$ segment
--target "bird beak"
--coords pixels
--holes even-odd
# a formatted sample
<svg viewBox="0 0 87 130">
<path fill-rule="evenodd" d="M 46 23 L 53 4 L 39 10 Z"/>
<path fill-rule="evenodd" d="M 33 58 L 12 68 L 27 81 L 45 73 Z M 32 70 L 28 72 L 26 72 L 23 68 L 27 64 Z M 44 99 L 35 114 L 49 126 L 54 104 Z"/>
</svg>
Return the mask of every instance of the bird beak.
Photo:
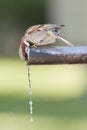
<svg viewBox="0 0 87 130">
<path fill-rule="evenodd" d="M 24 43 L 28 48 L 30 46 L 29 42 L 25 40 L 24 39 Z"/>
</svg>

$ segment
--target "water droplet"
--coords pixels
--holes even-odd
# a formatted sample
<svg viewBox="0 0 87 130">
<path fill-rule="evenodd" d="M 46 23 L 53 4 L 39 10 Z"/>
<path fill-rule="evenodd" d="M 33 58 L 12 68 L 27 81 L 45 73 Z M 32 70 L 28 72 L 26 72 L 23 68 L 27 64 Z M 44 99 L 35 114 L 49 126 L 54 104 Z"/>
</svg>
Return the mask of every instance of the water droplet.
<svg viewBox="0 0 87 130">
<path fill-rule="evenodd" d="M 33 106 L 31 105 L 33 105 L 33 101 L 29 101 L 29 105 Z"/>
<path fill-rule="evenodd" d="M 30 123 L 33 123 L 34 121 L 32 116 L 30 119 Z"/>
</svg>

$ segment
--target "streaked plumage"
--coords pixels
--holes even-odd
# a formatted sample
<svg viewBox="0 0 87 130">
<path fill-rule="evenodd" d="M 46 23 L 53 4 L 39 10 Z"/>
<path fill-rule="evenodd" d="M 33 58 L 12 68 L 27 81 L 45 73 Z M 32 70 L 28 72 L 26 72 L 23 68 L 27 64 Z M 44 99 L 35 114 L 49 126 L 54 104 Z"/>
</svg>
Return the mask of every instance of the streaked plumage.
<svg viewBox="0 0 87 130">
<path fill-rule="evenodd" d="M 39 46 L 47 45 L 52 44 L 54 44 L 56 41 L 56 39 L 60 39 L 61 40 L 68 45 L 73 46 L 73 44 L 64 39 L 60 34 L 60 30 L 62 26 L 63 27 L 64 25 L 48 24 L 42 24 L 44 25 L 37 24 L 39 25 L 32 26 L 27 29 L 24 36 L 22 38 L 19 51 L 20 56 L 24 59 L 28 58 L 27 57 L 26 53 L 26 49 L 30 46 L 37 48 Z"/>
</svg>

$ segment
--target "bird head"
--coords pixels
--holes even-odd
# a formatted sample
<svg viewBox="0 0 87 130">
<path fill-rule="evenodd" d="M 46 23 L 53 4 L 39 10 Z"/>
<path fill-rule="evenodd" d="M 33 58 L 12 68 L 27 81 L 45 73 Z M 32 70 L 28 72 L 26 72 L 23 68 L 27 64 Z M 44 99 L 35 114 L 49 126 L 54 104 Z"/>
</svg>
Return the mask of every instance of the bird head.
<svg viewBox="0 0 87 130">
<path fill-rule="evenodd" d="M 26 51 L 28 48 L 28 43 L 26 46 L 24 39 L 23 41 L 23 37 L 20 43 L 19 52 L 19 56 L 20 54 L 21 59 L 26 60 L 27 60 L 28 57 Z"/>
</svg>

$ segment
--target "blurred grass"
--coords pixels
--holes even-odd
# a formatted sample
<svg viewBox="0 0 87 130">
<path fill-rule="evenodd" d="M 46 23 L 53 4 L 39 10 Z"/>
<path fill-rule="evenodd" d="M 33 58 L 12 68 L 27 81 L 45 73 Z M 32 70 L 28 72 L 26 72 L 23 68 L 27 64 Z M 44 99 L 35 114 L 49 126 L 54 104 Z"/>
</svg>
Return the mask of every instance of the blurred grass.
<svg viewBox="0 0 87 130">
<path fill-rule="evenodd" d="M 31 66 L 31 81 L 33 90 L 34 112 L 34 123 L 32 124 L 29 123 L 29 110 L 28 105 L 29 93 L 27 79 L 27 72 L 25 64 L 23 61 L 16 59 L 1 58 L 0 61 L 0 129 L 7 130 L 25 130 L 32 129 L 39 130 L 43 129 L 50 130 L 56 129 L 63 130 L 69 130 L 67 129 L 74 130 L 82 130 L 82 129 L 86 130 L 87 128 L 87 97 L 86 95 L 87 83 L 86 79 L 87 75 L 86 65 L 65 65 L 37 66 Z"/>
</svg>

